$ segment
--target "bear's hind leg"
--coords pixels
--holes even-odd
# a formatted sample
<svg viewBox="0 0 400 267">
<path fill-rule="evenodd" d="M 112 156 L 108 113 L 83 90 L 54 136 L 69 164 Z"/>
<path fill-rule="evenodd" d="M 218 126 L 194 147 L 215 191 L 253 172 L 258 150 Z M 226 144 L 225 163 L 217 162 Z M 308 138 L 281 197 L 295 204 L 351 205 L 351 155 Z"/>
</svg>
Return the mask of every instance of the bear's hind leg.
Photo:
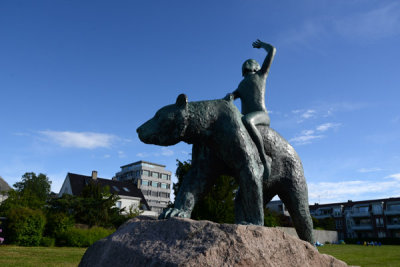
<svg viewBox="0 0 400 267">
<path fill-rule="evenodd" d="M 295 188 L 293 184 L 287 187 L 280 193 L 278 195 L 282 201 L 286 206 L 289 212 L 295 228 L 299 238 L 312 244 L 314 244 L 313 231 L 313 225 L 311 216 L 309 211 L 308 194 L 307 186 L 305 182 L 300 184 L 302 188 Z"/>
</svg>

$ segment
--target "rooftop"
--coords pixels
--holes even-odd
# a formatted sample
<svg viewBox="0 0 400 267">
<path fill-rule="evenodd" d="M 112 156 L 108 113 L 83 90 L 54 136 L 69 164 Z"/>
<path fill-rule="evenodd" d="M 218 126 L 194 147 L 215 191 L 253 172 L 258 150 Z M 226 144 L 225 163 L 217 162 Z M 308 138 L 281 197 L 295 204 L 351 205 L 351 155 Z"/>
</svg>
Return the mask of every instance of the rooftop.
<svg viewBox="0 0 400 267">
<path fill-rule="evenodd" d="M 122 168 L 130 166 L 138 165 L 144 163 L 144 164 L 148 164 L 164 168 L 167 166 L 159 164 L 146 161 L 138 161 L 133 163 L 132 163 L 121 166 L 120 168 Z"/>
<path fill-rule="evenodd" d="M 81 175 L 79 174 L 69 173 L 66 175 L 70 178 L 71 187 L 73 195 L 77 195 L 78 197 L 82 193 L 84 186 L 88 185 L 90 181 L 95 181 L 103 187 L 108 186 L 110 190 L 110 193 L 121 196 L 125 196 L 141 198 L 142 203 L 150 210 L 149 206 L 142 193 L 140 189 L 138 189 L 136 185 L 130 182 L 124 182 L 108 179 L 102 178 L 98 178 L 93 180 L 91 176 Z"/>
</svg>

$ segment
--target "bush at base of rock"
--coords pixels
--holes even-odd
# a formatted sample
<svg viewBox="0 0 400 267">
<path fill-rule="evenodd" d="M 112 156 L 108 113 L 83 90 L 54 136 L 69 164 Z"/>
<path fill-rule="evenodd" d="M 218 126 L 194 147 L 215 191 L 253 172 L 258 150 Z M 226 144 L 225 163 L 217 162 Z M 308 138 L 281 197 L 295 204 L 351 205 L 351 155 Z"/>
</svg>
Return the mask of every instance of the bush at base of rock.
<svg viewBox="0 0 400 267">
<path fill-rule="evenodd" d="M 40 242 L 40 246 L 47 247 L 53 247 L 55 244 L 55 238 L 51 237 L 42 237 L 42 238 Z"/>
<path fill-rule="evenodd" d="M 48 213 L 47 216 L 47 222 L 45 228 L 45 234 L 46 236 L 55 237 L 59 234 L 66 231 L 74 226 L 74 219 L 70 216 L 69 216 L 64 213 L 60 212 L 58 213 Z"/>
<path fill-rule="evenodd" d="M 18 208 L 11 209 L 7 215 L 7 236 L 10 242 L 21 246 L 38 246 L 40 243 L 44 229 L 45 223 L 45 217 L 42 211 L 38 210 L 34 210 L 29 208 L 23 207 L 16 207 Z"/>
<path fill-rule="evenodd" d="M 80 229 L 75 227 L 67 230 L 61 233 L 57 237 L 56 244 L 59 246 L 82 247 L 89 247 L 95 242 L 113 233 L 116 229 L 107 229 L 100 227 L 93 227 L 89 229 Z"/>
</svg>

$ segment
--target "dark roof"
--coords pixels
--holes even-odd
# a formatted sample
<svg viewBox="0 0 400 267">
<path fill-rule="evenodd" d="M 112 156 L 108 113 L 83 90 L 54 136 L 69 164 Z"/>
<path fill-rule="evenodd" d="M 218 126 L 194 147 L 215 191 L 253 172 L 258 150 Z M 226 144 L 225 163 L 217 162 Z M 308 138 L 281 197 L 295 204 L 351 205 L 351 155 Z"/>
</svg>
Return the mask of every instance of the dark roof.
<svg viewBox="0 0 400 267">
<path fill-rule="evenodd" d="M 138 189 L 136 185 L 130 182 L 124 182 L 101 178 L 97 178 L 96 181 L 103 187 L 108 186 L 110 190 L 110 193 L 121 196 L 127 196 L 141 198 L 142 203 L 150 210 L 150 207 L 145 199 L 143 194 L 140 189 Z M 88 185 L 93 180 L 91 176 L 79 175 L 81 174 L 68 173 L 67 176 L 69 177 L 72 191 L 73 195 L 77 195 L 77 196 L 81 195 L 83 190 L 84 186 Z"/>
<path fill-rule="evenodd" d="M 146 161 L 138 161 L 136 162 L 124 165 L 119 168 L 121 168 L 129 166 L 137 165 L 143 163 L 144 163 L 157 166 L 165 168 L 167 166 L 159 164 Z"/>
<path fill-rule="evenodd" d="M 11 190 L 11 188 L 4 179 L 0 176 L 0 192 L 7 191 Z"/>
<path fill-rule="evenodd" d="M 318 204 L 318 203 L 309 206 L 311 210 L 319 208 L 335 206 L 339 205 L 343 205 L 345 207 L 349 207 L 360 204 L 367 204 L 377 202 L 383 202 L 396 201 L 400 201 L 400 197 L 390 197 L 392 198 L 377 199 L 367 200 L 357 201 L 353 201 L 349 200 L 348 202 L 343 202 L 324 204 Z"/>
</svg>

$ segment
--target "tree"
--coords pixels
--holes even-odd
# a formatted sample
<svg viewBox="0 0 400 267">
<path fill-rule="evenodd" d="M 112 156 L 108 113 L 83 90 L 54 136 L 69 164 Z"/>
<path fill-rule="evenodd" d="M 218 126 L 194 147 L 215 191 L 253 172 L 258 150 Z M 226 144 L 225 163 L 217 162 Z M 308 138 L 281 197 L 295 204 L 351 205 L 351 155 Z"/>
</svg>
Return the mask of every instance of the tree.
<svg viewBox="0 0 400 267">
<path fill-rule="evenodd" d="M 51 182 L 46 175 L 41 173 L 37 176 L 34 172 L 26 172 L 22 177 L 22 181 L 14 184 L 15 190 L 12 189 L 7 192 L 8 198 L 0 204 L 0 214 L 6 216 L 9 211 L 15 208 L 22 207 L 27 207 L 31 209 L 42 209 L 45 205 L 46 201 L 48 198 L 50 191 Z"/>
<path fill-rule="evenodd" d="M 46 201 L 50 193 L 51 186 L 51 182 L 48 177 L 44 174 L 40 173 L 41 174 L 37 175 L 33 172 L 26 172 L 22 177 L 22 181 L 18 182 L 13 185 L 16 189 L 16 191 L 21 193 L 24 195 L 32 195 L 36 196 L 39 200 L 44 201 Z"/>
<path fill-rule="evenodd" d="M 177 183 L 174 183 L 173 186 L 174 195 L 177 196 L 180 187 L 183 181 L 183 177 L 187 174 L 191 167 L 191 162 L 189 161 L 191 160 L 182 162 L 177 159 L 177 168 L 175 174 L 178 180 Z"/>
<path fill-rule="evenodd" d="M 320 219 L 318 219 L 314 217 L 312 217 L 314 230 L 315 229 L 320 230 L 336 230 L 336 226 L 335 219 L 332 217 Z"/>
<path fill-rule="evenodd" d="M 78 200 L 77 206 L 75 208 L 76 215 L 76 220 L 89 225 L 90 226 L 111 226 L 111 218 L 119 213 L 119 209 L 115 206 L 119 196 L 109 193 L 109 187 L 101 187 L 101 185 L 93 181 L 92 181 L 87 185 L 86 185 L 82 192 L 82 196 Z"/>
<path fill-rule="evenodd" d="M 191 218 L 198 220 L 208 220 L 220 223 L 234 223 L 234 199 L 238 186 L 234 178 L 232 177 L 222 175 L 217 179 L 215 184 L 212 186 L 211 190 L 200 199 L 198 201 L 194 207 Z M 190 161 L 186 161 L 182 162 L 177 159 L 177 169 L 175 174 L 179 181 L 173 185 L 174 193 L 176 196 L 182 183 L 183 178 L 190 169 L 191 165 Z"/>
</svg>

